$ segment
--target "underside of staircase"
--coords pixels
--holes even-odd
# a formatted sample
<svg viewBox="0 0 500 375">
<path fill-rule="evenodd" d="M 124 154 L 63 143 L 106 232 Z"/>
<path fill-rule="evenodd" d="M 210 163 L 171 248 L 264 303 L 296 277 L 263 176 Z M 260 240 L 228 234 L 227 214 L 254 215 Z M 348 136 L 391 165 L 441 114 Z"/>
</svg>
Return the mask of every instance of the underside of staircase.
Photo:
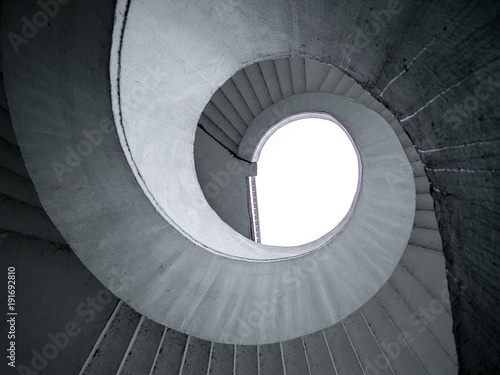
<svg viewBox="0 0 500 375">
<path fill-rule="evenodd" d="M 498 188 L 498 170 L 495 160 L 498 150 L 498 91 L 484 101 L 479 111 L 452 130 L 446 128 L 441 117 L 445 109 L 464 102 L 475 86 L 466 79 L 475 71 L 489 78 L 488 72 L 499 71 L 498 47 L 494 47 L 500 28 L 497 20 L 487 14 L 499 14 L 499 6 L 487 1 L 459 5 L 430 1 L 404 4 L 405 16 L 396 20 L 412 32 L 420 30 L 415 20 L 424 18 L 440 32 L 447 33 L 445 24 L 457 32 L 453 36 L 437 34 L 431 44 L 415 47 L 418 53 L 404 54 L 405 62 L 392 58 L 402 43 L 393 24 L 392 36 L 379 40 L 384 53 L 379 66 L 392 66 L 391 73 L 349 59 L 333 67 L 305 54 L 262 60 L 244 67 L 218 87 L 200 115 L 195 141 L 203 149 L 215 148 L 236 156 L 246 129 L 259 114 L 274 104 L 294 95 L 319 92 L 338 95 L 363 104 L 383 117 L 392 126 L 412 167 L 416 190 L 415 219 L 408 245 L 388 282 L 367 303 L 339 323 L 306 336 L 264 345 L 232 345 L 209 341 L 171 329 L 144 316 L 110 293 L 75 255 L 46 212 L 24 162 L 32 156 L 23 153 L 12 122 L 17 118 L 10 111 L 9 85 L 4 83 L 4 61 L 1 65 L 0 94 L 0 259 L 3 266 L 16 266 L 17 315 L 17 369 L 6 368 L 14 374 L 233 374 L 283 375 L 456 374 L 493 374 L 498 368 L 498 261 L 497 240 L 498 200 L 491 192 Z M 100 29 L 101 39 L 84 46 L 67 46 L 67 50 L 82 48 L 57 69 L 86 66 L 85 74 L 94 80 L 93 71 L 104 72 L 98 85 L 108 88 L 108 56 L 99 55 L 100 60 L 81 63 L 99 43 L 109 50 L 115 7 L 114 1 L 91 1 L 81 4 L 60 5 L 62 13 L 49 22 L 60 28 L 74 21 L 81 30 Z M 4 0 L 2 6 L 2 52 L 10 47 L 5 35 L 23 14 L 32 14 L 38 7 Z M 478 51 L 476 60 L 455 58 L 447 48 L 447 68 L 436 67 L 446 60 L 430 57 L 419 69 L 420 55 L 433 45 L 435 57 L 452 41 L 467 44 L 472 54 Z M 234 213 L 224 206 L 223 195 L 207 200 L 229 224 Z M 361 22 L 358 12 L 369 4 L 345 6 L 350 22 Z M 402 93 L 417 83 L 422 86 L 411 108 Z M 35 48 L 41 56 L 51 48 L 34 38 L 20 48 Z M 231 1 L 216 8 L 220 11 L 232 7 L 261 15 L 256 9 Z M 127 282 L 126 270 L 118 267 L 109 271 L 119 279 Z M 75 97 L 64 104 L 78 106 L 79 84 L 75 83 Z M 408 72 L 413 82 L 400 85 L 399 77 Z M 382 84 L 372 76 L 387 76 L 395 79 Z M 44 111 L 39 108 L 25 108 L 36 118 Z M 249 238 L 251 234 L 243 225 L 233 228 Z M 35 123 L 16 125 L 39 132 Z M 425 75 L 427 71 L 441 73 L 440 80 Z M 459 22 L 470 22 L 466 31 L 459 32 Z M 57 345 L 54 337 L 67 337 L 67 343 Z M 243 322 L 250 330 L 259 322 Z M 436 113 L 419 120 L 430 108 Z M 195 154 L 195 164 L 207 155 Z M 362 56 L 376 50 L 373 43 Z M 376 9 L 387 5 L 373 0 Z M 18 77 L 10 77 L 11 89 Z M 452 91 L 464 83 L 464 91 Z M 209 178 L 198 171 L 200 181 Z M 59 61 L 57 56 L 40 61 Z M 444 16 L 448 23 L 435 20 Z M 445 106 L 433 109 L 433 103 Z M 293 1 L 292 8 L 303 2 Z"/>
</svg>

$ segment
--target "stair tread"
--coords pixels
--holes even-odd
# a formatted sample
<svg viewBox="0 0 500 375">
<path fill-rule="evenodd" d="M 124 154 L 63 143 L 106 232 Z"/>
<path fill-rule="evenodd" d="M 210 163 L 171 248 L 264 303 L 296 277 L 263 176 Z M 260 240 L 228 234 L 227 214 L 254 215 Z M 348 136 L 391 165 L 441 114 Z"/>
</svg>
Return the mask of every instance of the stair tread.
<svg viewBox="0 0 500 375">
<path fill-rule="evenodd" d="M 286 341 L 281 343 L 281 347 L 283 355 L 283 360 L 285 368 L 285 373 L 288 375 L 298 375 L 309 374 L 308 370 L 307 363 L 301 337 L 295 339 Z"/>
<path fill-rule="evenodd" d="M 247 124 L 233 105 L 227 98 L 221 90 L 217 90 L 213 95 L 211 99 L 213 103 L 217 108 L 238 132 L 241 135 L 243 135 L 247 128 Z"/>
<path fill-rule="evenodd" d="M 273 103 L 263 75 L 261 70 L 259 64 L 252 64 L 252 65 L 245 67 L 244 70 L 258 99 L 260 104 L 263 109 L 265 109 L 272 105 Z"/>
<path fill-rule="evenodd" d="M 283 95 L 280 84 L 275 65 L 272 60 L 267 60 L 259 63 L 260 67 L 262 73 L 269 93 L 273 103 L 277 103 L 279 101 L 283 99 Z"/>
<path fill-rule="evenodd" d="M 145 374 L 149 373 L 152 363 L 156 354 L 157 349 L 163 334 L 164 328 L 163 326 L 151 320 L 146 318 L 142 324 L 136 340 L 125 362 L 120 375 L 126 375 Z"/>
<path fill-rule="evenodd" d="M 163 341 L 161 343 L 161 347 L 157 357 L 155 365 L 151 372 L 152 375 L 157 375 L 170 373 L 175 374 L 179 373 L 187 341 L 187 335 L 168 328 L 165 333 Z"/>
<path fill-rule="evenodd" d="M 337 68 L 331 67 L 329 72 L 321 86 L 319 90 L 321 92 L 330 93 L 334 93 L 335 89 L 339 83 L 342 78 L 345 74 Z"/>
<path fill-rule="evenodd" d="M 275 344 L 261 345 L 260 344 L 258 352 L 259 358 L 259 375 L 275 375 L 284 373 L 281 353 L 280 344 L 276 342 Z"/>
<path fill-rule="evenodd" d="M 294 95 L 293 88 L 293 84 L 290 66 L 289 58 L 282 58 L 274 60 L 274 62 L 283 96 L 284 98 Z"/>
<path fill-rule="evenodd" d="M 258 373 L 258 365 L 257 346 L 237 345 L 235 348 L 236 351 L 235 356 L 235 375 L 254 375 Z"/>
<path fill-rule="evenodd" d="M 385 344 L 380 346 L 396 374 L 404 374 L 427 375 L 425 371 L 421 366 L 406 344 L 407 337 L 400 332 L 392 323 L 389 317 L 384 311 L 382 307 L 378 302 L 376 298 L 371 298 L 360 310 L 367 322 L 378 342 Z M 378 369 L 375 364 L 375 369 Z"/>
<path fill-rule="evenodd" d="M 290 61 L 290 65 L 294 94 L 306 93 L 305 62 L 303 58 L 297 57 L 291 57 L 289 61 Z"/>
<path fill-rule="evenodd" d="M 232 79 L 235 85 L 247 104 L 254 117 L 261 113 L 263 109 L 257 96 L 244 70 L 241 70 L 232 77 Z"/>
<path fill-rule="evenodd" d="M 240 116 L 245 122 L 247 127 L 255 117 L 245 100 L 242 96 L 237 87 L 232 79 L 229 79 L 225 84 L 221 86 L 221 90 L 234 107 Z"/>
<path fill-rule="evenodd" d="M 92 357 L 90 362 L 82 375 L 115 374 L 119 367 L 140 319 L 140 315 L 124 303 L 112 321 L 110 326 Z"/>
<path fill-rule="evenodd" d="M 315 60 L 309 59 L 305 59 L 306 88 L 306 92 L 317 92 L 325 80 L 327 76 L 331 69 L 331 66 L 322 63 Z"/>
<path fill-rule="evenodd" d="M 329 348 L 321 330 L 312 334 L 303 337 L 304 346 L 309 370 L 311 374 L 331 374 L 335 373 L 334 365 L 331 360 Z"/>
</svg>

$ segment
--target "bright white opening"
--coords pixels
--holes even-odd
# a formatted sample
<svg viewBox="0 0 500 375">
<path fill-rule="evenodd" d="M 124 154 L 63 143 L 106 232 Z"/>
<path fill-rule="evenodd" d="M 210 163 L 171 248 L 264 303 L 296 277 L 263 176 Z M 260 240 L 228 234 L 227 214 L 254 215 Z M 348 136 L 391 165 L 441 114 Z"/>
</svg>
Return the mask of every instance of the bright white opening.
<svg viewBox="0 0 500 375">
<path fill-rule="evenodd" d="M 258 174 L 256 178 L 256 185 L 261 241 L 265 245 L 288 246 L 298 246 L 318 239 L 336 227 L 349 212 L 357 191 L 359 174 L 358 158 L 357 153 L 349 137 L 343 129 L 333 121 L 321 118 L 305 118 L 290 122 L 276 131 L 266 142 L 262 148 L 258 162 Z"/>
</svg>

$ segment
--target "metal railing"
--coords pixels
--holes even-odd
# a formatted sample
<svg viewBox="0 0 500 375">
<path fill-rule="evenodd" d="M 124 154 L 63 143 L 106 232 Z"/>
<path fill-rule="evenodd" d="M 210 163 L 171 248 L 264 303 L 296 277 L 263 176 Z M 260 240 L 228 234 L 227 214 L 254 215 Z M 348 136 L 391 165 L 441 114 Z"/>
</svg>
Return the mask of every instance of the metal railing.
<svg viewBox="0 0 500 375">
<path fill-rule="evenodd" d="M 258 206 L 257 200 L 256 185 L 255 176 L 249 176 L 248 178 L 250 201 L 249 199 L 250 207 L 250 212 L 252 232 L 252 237 L 255 242 L 261 243 L 260 227 L 259 223 Z"/>
</svg>

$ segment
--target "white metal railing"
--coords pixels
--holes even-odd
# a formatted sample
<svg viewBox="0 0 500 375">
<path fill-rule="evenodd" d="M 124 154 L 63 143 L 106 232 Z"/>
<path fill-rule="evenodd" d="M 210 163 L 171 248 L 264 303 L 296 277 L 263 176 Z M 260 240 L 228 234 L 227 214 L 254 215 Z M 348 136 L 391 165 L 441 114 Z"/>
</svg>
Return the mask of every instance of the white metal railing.
<svg viewBox="0 0 500 375">
<path fill-rule="evenodd" d="M 250 212 L 252 231 L 252 236 L 254 241 L 261 244 L 260 228 L 259 221 L 258 208 L 256 188 L 255 176 L 249 176 L 248 179 L 249 188 L 250 202 Z"/>
</svg>

